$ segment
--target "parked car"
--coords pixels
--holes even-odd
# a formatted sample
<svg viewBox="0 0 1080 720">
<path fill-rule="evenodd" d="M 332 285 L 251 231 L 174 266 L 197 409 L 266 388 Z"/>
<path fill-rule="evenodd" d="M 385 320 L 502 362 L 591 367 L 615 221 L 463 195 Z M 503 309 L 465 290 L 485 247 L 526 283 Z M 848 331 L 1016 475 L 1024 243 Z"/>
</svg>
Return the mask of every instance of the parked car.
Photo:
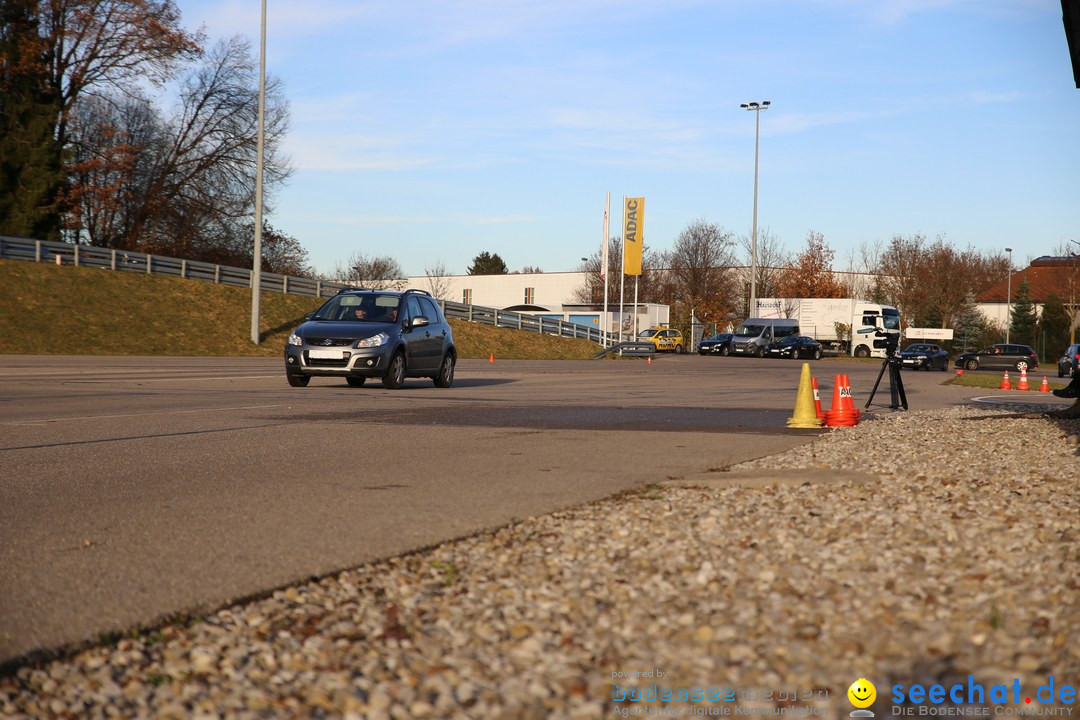
<svg viewBox="0 0 1080 720">
<path fill-rule="evenodd" d="M 947 372 L 949 364 L 949 354 L 938 345 L 920 343 L 918 344 L 911 344 L 898 354 L 902 362 L 902 367 L 929 370 L 935 368 Z"/>
<path fill-rule="evenodd" d="M 407 377 L 430 377 L 437 387 L 447 388 L 453 384 L 456 361 L 456 350 L 451 329 L 438 305 L 429 294 L 421 290 L 393 291 L 371 290 L 347 290 L 339 293 L 325 303 L 292 332 L 287 341 L 284 354 L 286 377 L 292 387 L 306 387 L 312 377 L 320 376 L 344 378 L 351 387 L 361 387 L 369 377 L 379 377 L 386 388 L 399 389 Z"/>
<path fill-rule="evenodd" d="M 771 357 L 796 359 L 802 357 L 806 357 L 814 359 L 820 359 L 822 355 L 822 345 L 814 339 L 807 336 L 790 335 L 769 344 L 766 349 L 766 356 Z"/>
<path fill-rule="evenodd" d="M 717 333 L 699 343 L 698 351 L 700 355 L 717 355 L 726 356 L 730 354 L 730 343 L 734 333 Z"/>
<path fill-rule="evenodd" d="M 1029 346 L 1014 344 L 997 344 L 985 349 L 975 352 L 962 353 L 956 357 L 955 367 L 968 370 L 987 369 L 1002 369 L 1031 370 L 1038 367 L 1037 353 Z"/>
<path fill-rule="evenodd" d="M 1058 360 L 1058 377 L 1068 377 L 1075 373 L 1080 365 L 1080 344 L 1074 344 L 1069 346 Z"/>
<path fill-rule="evenodd" d="M 670 351 L 680 354 L 685 352 L 684 338 L 680 330 L 658 326 L 655 326 L 641 331 L 636 338 L 640 341 L 653 342 L 657 351 Z"/>
</svg>

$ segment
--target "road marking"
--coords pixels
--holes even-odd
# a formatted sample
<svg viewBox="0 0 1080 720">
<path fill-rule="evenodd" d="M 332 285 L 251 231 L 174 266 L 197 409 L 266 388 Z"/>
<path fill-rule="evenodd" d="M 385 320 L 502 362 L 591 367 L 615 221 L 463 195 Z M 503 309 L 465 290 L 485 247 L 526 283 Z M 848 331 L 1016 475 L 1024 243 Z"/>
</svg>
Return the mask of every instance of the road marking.
<svg viewBox="0 0 1080 720">
<path fill-rule="evenodd" d="M 69 421 L 78 421 L 96 419 L 104 419 L 161 415 L 192 414 L 197 413 L 220 412 L 274 408 L 283 406 L 281 403 L 272 405 L 244 406 L 221 408 L 208 408 L 174 411 L 168 411 L 87 416 L 52 418 L 33 420 L 3 422 L 4 425 L 35 425 Z"/>
<path fill-rule="evenodd" d="M 1043 393 L 1039 395 L 1023 395 L 1019 396 L 1013 395 L 1005 396 L 1001 395 L 981 396 L 977 396 L 970 399 L 974 402 L 981 402 L 989 404 L 1030 404 L 1057 405 L 1068 404 L 1068 401 L 1063 402 L 1054 396 Z"/>
</svg>

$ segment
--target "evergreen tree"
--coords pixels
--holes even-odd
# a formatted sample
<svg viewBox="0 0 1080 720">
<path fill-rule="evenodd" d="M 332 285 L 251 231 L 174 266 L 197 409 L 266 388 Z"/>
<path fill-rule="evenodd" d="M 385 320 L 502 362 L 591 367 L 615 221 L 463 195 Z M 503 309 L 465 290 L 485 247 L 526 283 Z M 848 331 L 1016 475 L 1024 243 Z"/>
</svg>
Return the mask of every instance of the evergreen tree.
<svg viewBox="0 0 1080 720">
<path fill-rule="evenodd" d="M 1048 360 L 1052 358 L 1053 354 L 1059 352 L 1069 345 L 1071 318 L 1061 298 L 1055 293 L 1051 292 L 1044 304 L 1039 324 L 1039 336 L 1041 343 L 1045 343 L 1045 349 L 1050 357 L 1044 358 Z"/>
<path fill-rule="evenodd" d="M 985 331 L 987 323 L 986 318 L 977 306 L 974 292 L 969 290 L 965 297 L 963 305 L 955 322 L 956 326 L 955 341 L 960 344 L 959 352 L 977 349 L 981 341 L 981 337 Z"/>
<path fill-rule="evenodd" d="M 485 251 L 474 257 L 472 266 L 468 267 L 467 274 L 472 275 L 485 275 L 508 274 L 508 268 L 506 264 L 497 253 L 489 253 Z"/>
<path fill-rule="evenodd" d="M 1035 306 L 1030 297 L 1029 287 L 1025 278 L 1020 284 L 1016 299 L 1012 305 L 1009 330 L 1010 341 L 1014 343 L 1023 343 L 1035 347 L 1035 333 L 1037 325 L 1037 315 Z"/>
<path fill-rule="evenodd" d="M 46 47 L 40 36 L 36 0 L 5 0 L 0 5 L 0 234 L 39 239 L 58 240 L 60 227 L 59 195 L 64 183 L 63 153 L 55 135 L 61 104 L 60 95 L 49 81 Z"/>
</svg>

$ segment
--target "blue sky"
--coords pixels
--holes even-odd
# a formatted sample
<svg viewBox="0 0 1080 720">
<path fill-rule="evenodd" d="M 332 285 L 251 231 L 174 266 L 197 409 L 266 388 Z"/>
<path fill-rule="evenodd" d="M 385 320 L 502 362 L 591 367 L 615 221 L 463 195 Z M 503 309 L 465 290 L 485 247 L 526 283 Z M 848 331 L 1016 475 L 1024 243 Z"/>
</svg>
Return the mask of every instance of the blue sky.
<svg viewBox="0 0 1080 720">
<path fill-rule="evenodd" d="M 612 193 L 612 235 L 618 234 L 621 196 L 646 196 L 645 244 L 665 250 L 688 224 L 702 218 L 739 235 L 749 235 L 753 216 L 754 114 L 740 109 L 740 102 L 769 99 L 773 107 L 761 114 L 758 223 L 792 251 L 802 250 L 808 231 L 823 233 L 841 271 L 858 246 L 916 232 L 987 252 L 1012 247 L 1017 264 L 1080 238 L 1080 90 L 1075 89 L 1058 0 L 337 0 L 267 0 L 267 72 L 283 79 L 292 114 L 286 149 L 297 171 L 276 198 L 268 222 L 302 242 L 316 270 L 328 273 L 355 252 L 393 256 L 407 274 L 421 274 L 440 261 L 450 273 L 462 273 L 481 250 L 499 254 L 512 270 L 535 265 L 547 272 L 574 270 L 601 245 L 604 193 Z M 211 39 L 243 33 L 258 51 L 260 0 L 176 0 L 188 29 L 203 25 Z"/>
</svg>

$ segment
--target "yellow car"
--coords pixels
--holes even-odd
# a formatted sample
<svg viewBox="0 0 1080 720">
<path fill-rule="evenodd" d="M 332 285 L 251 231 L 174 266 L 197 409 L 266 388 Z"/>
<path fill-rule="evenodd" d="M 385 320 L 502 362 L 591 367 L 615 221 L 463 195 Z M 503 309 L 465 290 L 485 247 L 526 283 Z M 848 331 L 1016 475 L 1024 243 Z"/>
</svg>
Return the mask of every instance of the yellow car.
<svg viewBox="0 0 1080 720">
<path fill-rule="evenodd" d="M 684 338 L 680 330 L 663 327 L 654 326 L 640 332 L 637 339 L 640 341 L 651 342 L 655 345 L 657 351 L 669 351 L 681 354 L 685 352 Z"/>
</svg>

